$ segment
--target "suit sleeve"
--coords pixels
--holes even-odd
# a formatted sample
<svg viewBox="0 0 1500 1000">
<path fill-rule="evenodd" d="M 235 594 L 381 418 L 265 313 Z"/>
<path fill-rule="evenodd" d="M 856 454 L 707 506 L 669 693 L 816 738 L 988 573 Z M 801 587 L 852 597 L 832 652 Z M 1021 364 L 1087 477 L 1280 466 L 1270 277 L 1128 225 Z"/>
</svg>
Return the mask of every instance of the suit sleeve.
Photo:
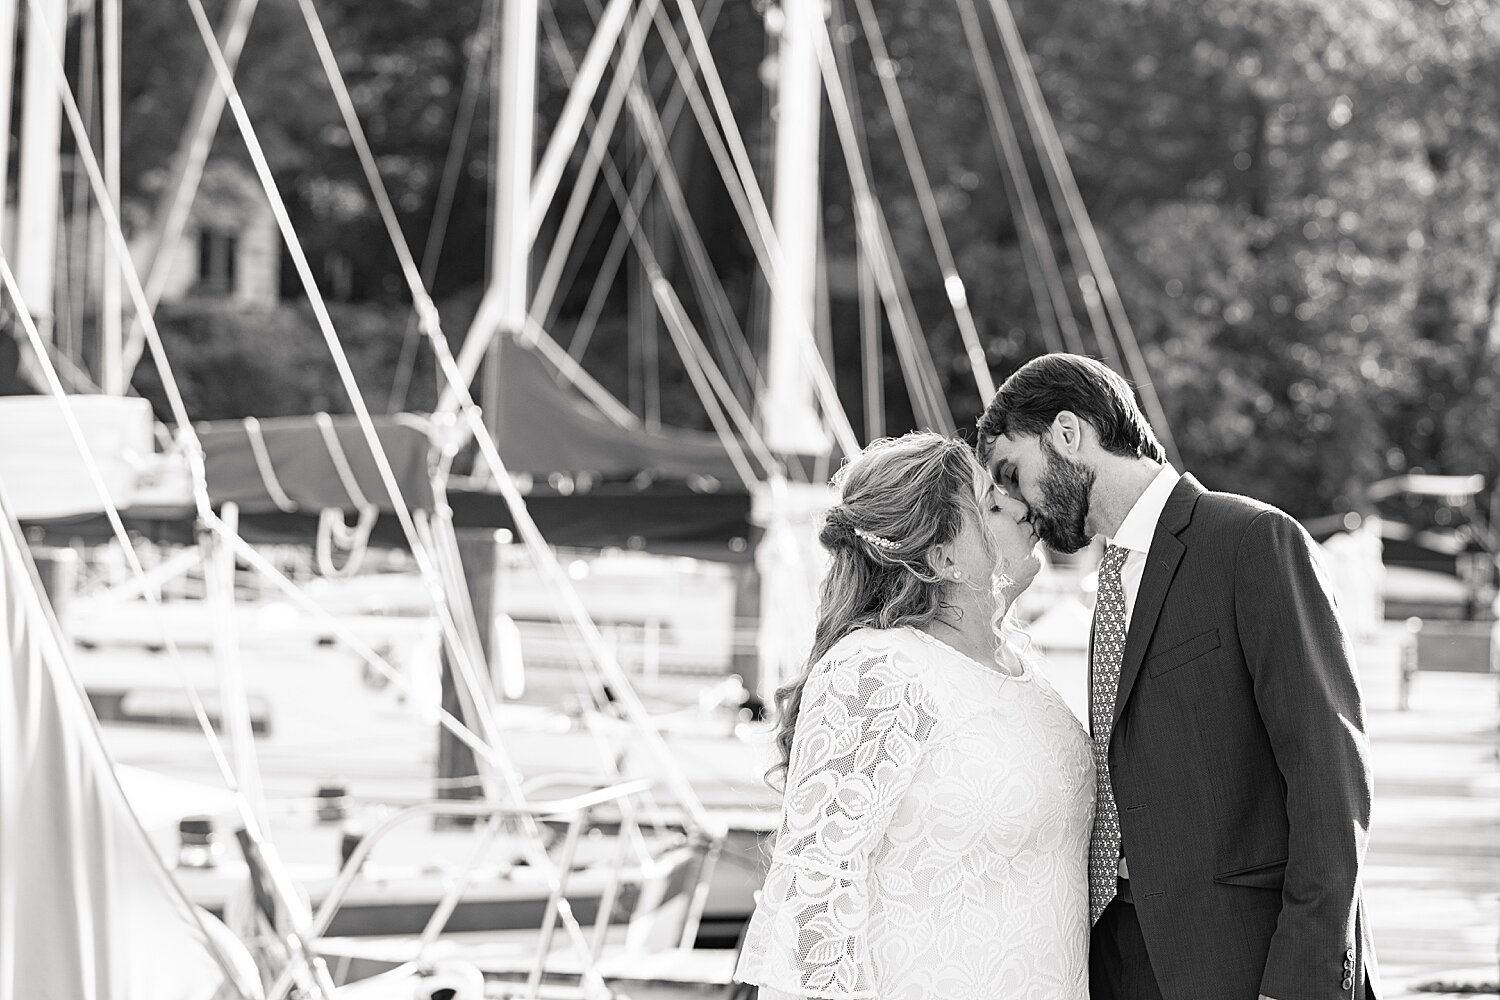
<svg viewBox="0 0 1500 1000">
<path fill-rule="evenodd" d="M 1361 696 L 1349 640 L 1337 611 L 1321 555 L 1300 525 L 1278 510 L 1258 514 L 1240 542 L 1234 573 L 1237 623 L 1258 706 L 1286 787 L 1288 850 L 1282 908 L 1263 974 L 1260 993 L 1278 1000 L 1309 1000 L 1343 995 L 1330 971 L 1339 969 L 1354 942 L 1356 907 L 1371 810 L 1372 788 Z"/>
</svg>

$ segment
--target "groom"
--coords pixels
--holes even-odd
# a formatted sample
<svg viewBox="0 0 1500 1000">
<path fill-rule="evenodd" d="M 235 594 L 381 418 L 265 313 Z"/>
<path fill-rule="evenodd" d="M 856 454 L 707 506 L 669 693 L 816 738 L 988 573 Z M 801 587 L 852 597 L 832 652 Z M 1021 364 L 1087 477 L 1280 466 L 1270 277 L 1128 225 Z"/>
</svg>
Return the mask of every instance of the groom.
<svg viewBox="0 0 1500 1000">
<path fill-rule="evenodd" d="M 1105 539 L 1090 646 L 1090 717 L 1099 785 L 1089 863 L 1091 919 L 1090 993 L 1093 1000 L 1326 1000 L 1380 996 L 1360 881 L 1372 803 L 1363 710 L 1348 639 L 1338 616 L 1321 558 L 1298 522 L 1276 509 L 1242 497 L 1211 492 L 1171 467 L 1125 381 L 1096 360 L 1058 353 L 1034 359 L 1006 380 L 979 421 L 978 452 L 997 482 L 1026 501 L 1041 538 L 1060 552 L 1077 552 L 1098 535 Z"/>
</svg>

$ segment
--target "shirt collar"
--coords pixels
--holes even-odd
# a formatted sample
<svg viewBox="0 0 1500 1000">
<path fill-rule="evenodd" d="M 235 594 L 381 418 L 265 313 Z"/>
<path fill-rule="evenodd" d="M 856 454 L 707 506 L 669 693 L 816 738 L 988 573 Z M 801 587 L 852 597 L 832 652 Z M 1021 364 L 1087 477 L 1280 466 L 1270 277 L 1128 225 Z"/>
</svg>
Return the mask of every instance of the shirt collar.
<svg viewBox="0 0 1500 1000">
<path fill-rule="evenodd" d="M 1108 543 L 1136 552 L 1148 553 L 1162 512 L 1173 490 L 1181 478 L 1181 474 L 1169 464 L 1164 464 L 1158 473 L 1127 514 L 1116 534 Z"/>
</svg>

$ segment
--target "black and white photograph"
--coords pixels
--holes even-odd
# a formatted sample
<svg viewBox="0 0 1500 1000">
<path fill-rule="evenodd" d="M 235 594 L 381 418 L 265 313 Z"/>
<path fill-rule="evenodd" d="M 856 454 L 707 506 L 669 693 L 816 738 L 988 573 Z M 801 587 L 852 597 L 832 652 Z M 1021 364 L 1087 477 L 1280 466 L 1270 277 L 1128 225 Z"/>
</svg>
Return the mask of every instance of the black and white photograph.
<svg viewBox="0 0 1500 1000">
<path fill-rule="evenodd" d="M 1406 1000 L 1500 996 L 1500 1 L 1461 0 L 0 0 L 0 1000 Z"/>
</svg>

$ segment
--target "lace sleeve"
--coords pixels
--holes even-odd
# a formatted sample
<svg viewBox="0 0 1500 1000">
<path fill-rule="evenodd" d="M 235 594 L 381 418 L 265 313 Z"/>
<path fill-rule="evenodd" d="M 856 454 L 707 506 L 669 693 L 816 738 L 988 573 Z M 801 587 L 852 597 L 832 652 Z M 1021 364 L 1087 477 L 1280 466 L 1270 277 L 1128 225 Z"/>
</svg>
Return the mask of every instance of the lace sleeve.
<svg viewBox="0 0 1500 1000">
<path fill-rule="evenodd" d="M 796 728 L 783 805 L 783 819 L 764 888 L 745 939 L 737 979 L 801 996 L 850 1000 L 874 997 L 863 933 L 870 906 L 869 858 L 912 780 L 923 747 L 932 737 L 938 721 L 930 697 L 916 677 L 915 664 L 894 650 L 856 649 L 840 660 L 820 663 L 807 683 Z"/>
</svg>

